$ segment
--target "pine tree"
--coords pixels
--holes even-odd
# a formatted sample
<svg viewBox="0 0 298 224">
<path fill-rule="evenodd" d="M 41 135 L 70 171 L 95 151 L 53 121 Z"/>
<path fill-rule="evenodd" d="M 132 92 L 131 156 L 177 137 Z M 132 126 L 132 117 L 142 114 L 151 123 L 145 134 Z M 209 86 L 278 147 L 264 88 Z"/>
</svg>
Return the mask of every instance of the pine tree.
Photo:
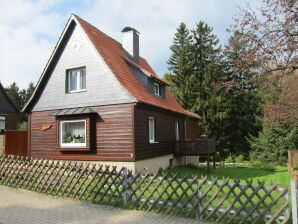
<svg viewBox="0 0 298 224">
<path fill-rule="evenodd" d="M 192 32 L 193 41 L 192 48 L 192 66 L 194 70 L 193 76 L 194 75 L 196 82 L 196 86 L 195 91 L 197 96 L 195 104 L 193 106 L 192 111 L 202 115 L 203 119 L 199 123 L 202 132 L 216 139 L 217 145 L 221 145 L 221 142 L 224 141 L 225 136 L 223 134 L 226 124 L 226 120 L 228 117 L 229 109 L 228 102 L 225 96 L 225 92 L 220 89 L 216 89 L 216 85 L 223 74 L 222 70 L 223 70 L 222 62 L 221 47 L 218 46 L 219 40 L 212 32 L 212 28 L 207 25 L 204 21 L 200 21 Z"/>
<path fill-rule="evenodd" d="M 225 68 L 225 75 L 222 79 L 223 86 L 227 93 L 227 96 L 230 102 L 229 122 L 227 124 L 225 136 L 227 136 L 227 140 L 223 148 L 228 149 L 226 153 L 233 154 L 242 154 L 247 156 L 249 152 L 249 143 L 247 139 L 251 136 L 256 136 L 261 128 L 261 122 L 259 118 L 262 116 L 262 99 L 255 82 L 256 74 L 254 71 L 255 65 L 250 63 L 247 57 L 247 52 L 251 46 L 242 38 L 241 32 L 235 32 L 230 38 L 224 50 L 225 56 L 224 60 Z"/>
<path fill-rule="evenodd" d="M 9 97 L 20 112 L 21 110 L 25 104 L 29 99 L 33 93 L 33 92 L 35 88 L 33 83 L 31 81 L 27 89 L 20 89 L 15 82 L 8 87 L 6 88 L 8 89 L 7 93 Z M 27 122 L 28 116 L 27 114 L 23 113 L 19 113 L 18 116 L 18 125 L 19 127 L 22 123 Z"/>
<path fill-rule="evenodd" d="M 191 57 L 191 43 L 192 39 L 190 33 L 190 32 L 184 23 L 181 23 L 177 30 L 174 38 L 173 43 L 170 48 L 172 53 L 168 62 L 168 69 L 173 73 L 165 75 L 165 80 L 171 83 L 171 90 L 174 96 L 180 104 L 180 105 L 186 109 L 191 109 L 196 100 L 196 96 L 193 91 L 195 82 L 193 75 L 193 71 L 192 62 L 190 61 Z"/>
</svg>

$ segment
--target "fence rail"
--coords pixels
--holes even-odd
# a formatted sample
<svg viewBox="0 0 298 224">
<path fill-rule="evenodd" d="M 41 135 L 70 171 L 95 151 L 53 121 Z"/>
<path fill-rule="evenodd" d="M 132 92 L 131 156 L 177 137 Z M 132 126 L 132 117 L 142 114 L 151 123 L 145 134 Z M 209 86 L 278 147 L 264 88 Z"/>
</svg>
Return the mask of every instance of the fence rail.
<svg viewBox="0 0 298 224">
<path fill-rule="evenodd" d="M 288 188 L 281 188 L 276 184 L 269 187 L 260 182 L 255 187 L 249 179 L 244 184 L 237 180 L 224 179 L 222 182 L 215 178 L 208 180 L 206 176 L 199 179 L 195 176 L 191 179 L 184 177 L 170 176 L 166 173 L 144 174 L 138 173 L 134 176 L 131 171 L 124 168 L 120 170 L 114 167 L 83 163 L 41 159 L 34 159 L 26 157 L 0 156 L 0 185 L 23 188 L 53 195 L 64 196 L 86 200 L 98 203 L 134 209 L 159 212 L 167 214 L 183 216 L 187 217 L 224 223 L 287 223 L 290 216 L 288 206 Z"/>
</svg>

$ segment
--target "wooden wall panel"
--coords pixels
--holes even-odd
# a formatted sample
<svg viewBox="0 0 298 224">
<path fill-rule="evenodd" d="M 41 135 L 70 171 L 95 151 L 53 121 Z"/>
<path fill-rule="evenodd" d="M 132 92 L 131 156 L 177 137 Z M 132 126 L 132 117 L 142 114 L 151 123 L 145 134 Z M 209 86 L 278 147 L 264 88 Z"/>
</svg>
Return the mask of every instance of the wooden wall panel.
<svg viewBox="0 0 298 224">
<path fill-rule="evenodd" d="M 145 105 L 137 105 L 135 109 L 135 147 L 136 151 L 135 155 L 137 160 L 169 154 L 173 152 L 174 144 L 175 140 L 175 121 L 178 121 L 180 126 L 180 139 L 184 139 L 184 133 L 183 135 L 185 117 L 181 115 L 169 112 L 156 108 Z M 148 119 L 149 115 L 155 117 L 155 134 L 157 143 L 149 143 L 149 136 Z"/>
<path fill-rule="evenodd" d="M 36 112 L 32 112 L 29 119 L 31 130 L 29 135 L 30 149 L 30 153 L 32 157 L 80 160 L 96 160 L 119 161 L 132 161 L 134 158 L 134 142 L 133 127 L 134 129 L 133 120 L 134 104 L 124 104 L 122 105 L 116 105 L 92 107 L 93 110 L 97 111 L 99 115 L 92 118 L 94 123 L 94 129 L 87 121 L 87 127 L 90 127 L 90 141 L 94 141 L 94 144 L 87 142 L 93 150 L 89 151 L 73 151 L 63 152 L 59 150 L 57 137 L 58 135 L 58 123 L 55 117 L 50 115 L 57 111 L 56 110 Z M 52 124 L 51 128 L 45 131 L 41 129 L 43 124 Z"/>
<path fill-rule="evenodd" d="M 9 130 L 5 131 L 5 145 L 4 154 L 9 155 L 27 156 L 27 131 L 22 131 Z"/>
<path fill-rule="evenodd" d="M 5 115 L 6 119 L 5 125 L 6 125 L 5 129 L 10 130 L 16 130 L 17 126 L 17 113 L 9 112 L 0 112 L 0 115 Z"/>
<path fill-rule="evenodd" d="M 188 139 L 192 139 L 192 140 L 200 138 L 199 137 L 199 133 L 198 120 L 190 118 L 186 120 L 186 134 L 185 138 Z"/>
</svg>

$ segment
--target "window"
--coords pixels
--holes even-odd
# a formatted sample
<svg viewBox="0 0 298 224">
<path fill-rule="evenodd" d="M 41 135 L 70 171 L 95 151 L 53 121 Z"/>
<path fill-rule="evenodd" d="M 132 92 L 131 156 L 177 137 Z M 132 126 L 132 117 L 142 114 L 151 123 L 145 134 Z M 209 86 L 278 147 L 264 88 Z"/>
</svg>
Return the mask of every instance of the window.
<svg viewBox="0 0 298 224">
<path fill-rule="evenodd" d="M 5 125 L 6 117 L 2 115 L 0 115 L 0 131 L 5 129 Z"/>
<path fill-rule="evenodd" d="M 68 92 L 71 93 L 78 92 L 86 90 L 86 75 L 85 68 L 81 68 L 77 69 L 70 70 L 67 72 L 68 86 Z"/>
<path fill-rule="evenodd" d="M 63 147 L 86 147 L 86 120 L 66 120 L 64 121 L 60 121 L 60 146 Z"/>
<path fill-rule="evenodd" d="M 175 124 L 175 131 L 176 141 L 179 141 L 180 137 L 179 132 L 179 122 L 176 121 Z"/>
<path fill-rule="evenodd" d="M 153 117 L 149 117 L 149 143 L 154 143 L 155 141 L 155 118 Z"/>
<path fill-rule="evenodd" d="M 154 94 L 156 95 L 160 95 L 160 85 L 158 83 L 154 83 Z"/>
</svg>

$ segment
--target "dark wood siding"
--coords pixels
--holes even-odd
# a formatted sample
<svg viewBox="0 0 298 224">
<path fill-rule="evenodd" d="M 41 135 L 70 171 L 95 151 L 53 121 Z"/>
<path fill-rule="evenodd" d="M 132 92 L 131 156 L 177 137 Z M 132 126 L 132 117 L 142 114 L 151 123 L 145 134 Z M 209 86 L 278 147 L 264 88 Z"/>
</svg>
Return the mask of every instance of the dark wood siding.
<svg viewBox="0 0 298 224">
<path fill-rule="evenodd" d="M 13 130 L 9 130 L 5 132 L 5 147 L 4 145 L 5 151 L 4 149 L 4 154 L 8 155 L 27 156 L 27 131 L 19 131 Z"/>
<path fill-rule="evenodd" d="M 198 139 L 199 137 L 199 131 L 198 124 L 198 120 L 190 118 L 186 120 L 186 137 L 184 138 L 189 139 Z"/>
<path fill-rule="evenodd" d="M 31 131 L 29 134 L 30 154 L 33 157 L 63 159 L 86 160 L 129 161 L 134 160 L 134 140 L 133 131 L 134 127 L 133 122 L 134 104 L 122 104 L 124 105 L 101 106 L 91 108 L 97 111 L 99 115 L 90 119 L 95 119 L 95 124 L 93 129 L 91 124 L 90 131 L 91 136 L 90 141 L 91 151 L 71 151 L 63 152 L 58 149 L 58 142 L 57 138 L 58 134 L 58 125 L 59 123 L 54 116 L 49 116 L 57 111 L 55 110 L 38 112 L 32 112 L 29 119 L 30 123 Z M 52 127 L 46 131 L 42 131 L 42 124 L 52 124 Z M 94 146 L 91 146 L 92 141 L 94 142 Z"/>
<path fill-rule="evenodd" d="M 5 128 L 5 129 L 10 130 L 16 130 L 17 126 L 17 113 L 13 112 L 0 112 L 0 115 L 4 115 L 6 117 Z"/>
<path fill-rule="evenodd" d="M 181 115 L 173 113 L 150 106 L 139 104 L 135 108 L 135 140 L 136 160 L 140 160 L 157 156 L 160 156 L 172 153 L 174 145 L 175 140 L 175 121 L 178 121 L 180 126 L 180 139 L 184 139 L 184 125 L 185 117 Z M 149 115 L 155 117 L 155 138 L 158 143 L 149 143 L 149 138 L 148 119 Z"/>
</svg>

